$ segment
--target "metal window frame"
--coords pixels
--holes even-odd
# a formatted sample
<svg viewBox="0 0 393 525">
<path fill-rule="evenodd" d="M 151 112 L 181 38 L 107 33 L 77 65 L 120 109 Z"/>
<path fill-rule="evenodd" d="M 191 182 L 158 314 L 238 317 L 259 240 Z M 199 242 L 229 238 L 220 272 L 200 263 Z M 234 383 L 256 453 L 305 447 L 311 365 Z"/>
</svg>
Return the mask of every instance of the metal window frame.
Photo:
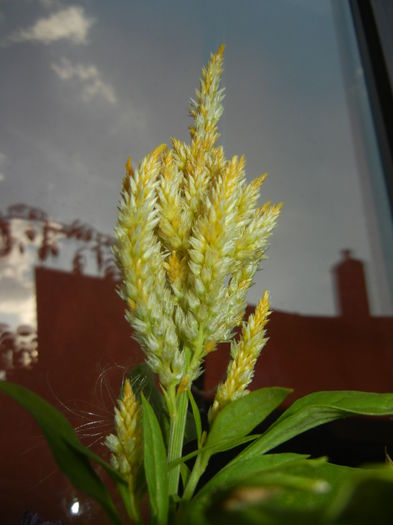
<svg viewBox="0 0 393 525">
<path fill-rule="evenodd" d="M 393 11 L 391 0 L 349 0 L 350 7 L 364 71 L 366 84 L 368 92 L 383 169 L 386 189 L 390 205 L 390 216 L 393 221 L 393 75 L 388 73 L 393 71 L 393 47 L 387 39 L 392 37 L 384 31 L 380 23 L 381 17 L 387 15 L 392 18 L 389 25 L 393 28 Z"/>
</svg>

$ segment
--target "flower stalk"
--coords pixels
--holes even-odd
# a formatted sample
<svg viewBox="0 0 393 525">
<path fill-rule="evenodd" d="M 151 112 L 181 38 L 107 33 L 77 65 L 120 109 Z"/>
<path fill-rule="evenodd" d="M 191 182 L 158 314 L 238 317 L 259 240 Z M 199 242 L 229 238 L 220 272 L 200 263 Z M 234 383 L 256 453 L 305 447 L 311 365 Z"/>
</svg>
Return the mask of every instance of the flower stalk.
<svg viewBox="0 0 393 525">
<path fill-rule="evenodd" d="M 178 394 L 176 402 L 176 409 L 175 413 L 171 415 L 170 424 L 170 428 L 168 448 L 168 463 L 180 459 L 182 455 L 184 436 L 186 422 L 188 403 L 187 391 L 184 391 Z M 178 488 L 180 472 L 180 464 L 170 469 L 168 475 L 168 487 L 169 495 L 173 495 L 178 493 Z"/>
<path fill-rule="evenodd" d="M 167 438 L 167 463 L 174 465 L 168 471 L 168 489 L 170 497 L 178 495 L 180 466 L 178 462 L 182 455 L 188 404 L 187 390 L 201 373 L 206 355 L 215 350 L 217 343 L 231 340 L 234 330 L 242 321 L 246 306 L 246 293 L 264 256 L 268 241 L 280 211 L 280 205 L 267 204 L 258 208 L 259 191 L 266 178 L 266 173 L 249 184 L 246 179 L 244 155 L 226 160 L 222 146 L 218 145 L 218 122 L 223 110 L 222 104 L 224 91 L 220 86 L 223 64 L 224 46 L 221 46 L 203 70 L 199 89 L 191 102 L 190 113 L 193 119 L 189 145 L 173 137 L 171 149 L 162 144 L 148 154 L 134 171 L 128 158 L 115 233 L 116 241 L 114 252 L 124 280 L 119 291 L 126 304 L 126 316 L 134 330 L 134 335 L 145 352 L 147 364 L 157 376 L 166 403 L 169 419 L 169 434 Z M 226 379 L 218 388 L 209 416 L 210 425 L 226 404 L 246 394 L 256 360 L 266 340 L 264 329 L 269 313 L 267 292 L 256 311 L 242 327 L 240 340 L 231 344 L 231 356 Z M 209 454 L 199 453 L 184 490 L 184 498 L 190 498 L 207 464 Z"/>
<path fill-rule="evenodd" d="M 138 472 L 142 462 L 142 449 L 143 445 L 141 421 L 141 408 L 139 403 L 134 395 L 130 382 L 127 378 L 124 384 L 122 396 L 118 401 L 118 408 L 115 407 L 115 434 L 110 434 L 106 437 L 105 444 L 111 452 L 111 460 L 112 466 L 122 474 L 127 481 L 129 490 L 130 500 L 130 516 L 136 523 L 140 523 L 141 519 L 138 502 L 135 491 L 135 483 Z"/>
</svg>

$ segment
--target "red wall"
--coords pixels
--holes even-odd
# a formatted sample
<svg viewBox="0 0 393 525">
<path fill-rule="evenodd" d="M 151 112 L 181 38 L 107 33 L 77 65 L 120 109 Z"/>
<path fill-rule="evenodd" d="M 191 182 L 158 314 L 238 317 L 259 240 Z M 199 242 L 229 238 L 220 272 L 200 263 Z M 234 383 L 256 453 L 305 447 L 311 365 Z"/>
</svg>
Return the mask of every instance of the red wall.
<svg viewBox="0 0 393 525">
<path fill-rule="evenodd" d="M 131 336 L 131 330 L 124 318 L 124 304 L 116 294 L 114 281 L 41 268 L 36 268 L 36 282 L 39 360 L 30 370 L 10 370 L 8 379 L 30 387 L 63 410 L 80 435 L 84 444 L 96 446 L 105 455 L 102 440 L 112 430 L 113 407 L 120 388 L 123 373 L 143 360 L 143 354 Z M 324 389 L 356 389 L 378 391 L 393 391 L 393 317 L 375 318 L 369 315 L 363 265 L 345 253 L 344 259 L 335 269 L 339 316 L 330 318 L 306 316 L 274 311 L 268 326 L 269 341 L 258 362 L 252 388 L 277 385 L 295 388 L 291 399 L 312 391 Z M 42 437 L 33 420 L 10 400 L 2 399 L 2 418 L 8 429 L 0 437 L 1 463 L 0 493 L 8 496 L 2 504 L 3 522 L 17 523 L 23 511 L 29 508 L 39 512 L 47 519 L 68 521 L 66 510 L 76 493 L 67 481 L 59 474 Z M 223 379 L 228 359 L 228 344 L 207 359 L 205 388 L 211 398 L 218 381 Z M 99 512 L 84 496 L 77 495 L 82 504 L 90 507 L 80 520 L 73 518 L 73 523 L 100 525 Z"/>
</svg>

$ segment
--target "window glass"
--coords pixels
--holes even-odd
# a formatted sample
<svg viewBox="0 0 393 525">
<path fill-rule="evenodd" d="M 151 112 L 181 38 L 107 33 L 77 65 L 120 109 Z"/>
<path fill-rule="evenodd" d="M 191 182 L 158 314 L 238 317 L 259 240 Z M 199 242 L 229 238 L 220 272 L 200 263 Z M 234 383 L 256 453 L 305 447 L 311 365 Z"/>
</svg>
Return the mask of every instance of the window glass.
<svg viewBox="0 0 393 525">
<path fill-rule="evenodd" d="M 263 269 L 249 295 L 249 304 L 256 304 L 265 289 L 271 290 L 273 313 L 271 339 L 285 328 L 296 348 L 296 330 L 323 334 L 303 342 L 307 349 L 334 329 L 333 346 L 357 330 L 352 325 L 325 324 L 326 320 L 377 319 L 382 323 L 367 325 L 370 339 L 383 332 L 386 344 L 392 330 L 391 262 L 392 234 L 378 151 L 354 32 L 347 2 L 304 0 L 255 1 L 251 0 L 93 2 L 89 0 L 70 3 L 54 0 L 4 2 L 0 2 L 0 291 L 1 377 L 20 382 L 62 405 L 87 442 L 99 445 L 111 427 L 114 392 L 111 381 L 118 386 L 125 369 L 143 359 L 123 318 L 123 305 L 113 290 L 118 276 L 110 249 L 125 161 L 130 154 L 135 166 L 149 150 L 174 136 L 184 140 L 188 135 L 188 102 L 198 84 L 201 66 L 222 42 L 226 42 L 223 83 L 226 89 L 220 139 L 228 156 L 245 153 L 249 181 L 266 171 L 270 174 L 263 188 L 263 201 L 285 202 Z M 46 478 L 55 467 L 31 453 L 35 446 L 44 455 L 47 451 L 35 437 L 37 430 L 22 416 L 17 438 L 11 436 L 3 445 L 25 453 L 18 464 L 21 470 L 27 457 L 30 464 L 28 476 L 22 478 L 11 455 L 6 461 L 10 495 L 9 517 L 15 521 L 23 509 L 12 499 L 23 493 L 23 506 L 64 519 L 79 498 L 59 475 L 52 487 L 58 487 L 49 504 L 43 494 L 51 484 Z M 257 373 L 256 384 L 290 381 L 301 393 L 307 378 L 294 379 L 282 373 L 278 357 L 267 376 Z M 94 508 L 85 503 L 85 519 L 98 520 Z M 330 372 L 326 372 L 307 389 L 323 387 Z M 217 374 L 206 377 L 208 387 L 223 373 L 219 366 Z M 11 419 L 17 408 L 7 402 L 5 412 Z M 354 377 L 343 374 L 342 383 L 351 383 Z M 279 340 L 277 353 L 290 343 Z M 310 318 L 318 318 L 318 324 L 309 324 Z M 361 372 L 367 375 L 367 359 Z M 385 376 L 383 387 L 393 378 Z M 337 363 L 330 363 L 333 376 Z"/>
</svg>

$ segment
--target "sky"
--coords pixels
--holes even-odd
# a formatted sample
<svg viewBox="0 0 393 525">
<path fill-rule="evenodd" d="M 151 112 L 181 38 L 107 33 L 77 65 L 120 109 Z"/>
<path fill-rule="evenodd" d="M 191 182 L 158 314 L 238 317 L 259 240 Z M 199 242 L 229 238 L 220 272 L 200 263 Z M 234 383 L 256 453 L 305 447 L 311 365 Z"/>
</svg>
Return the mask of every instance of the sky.
<svg viewBox="0 0 393 525">
<path fill-rule="evenodd" d="M 264 184 L 263 200 L 284 201 L 284 207 L 264 265 L 248 298 L 255 304 L 265 288 L 270 290 L 274 309 L 316 315 L 334 315 L 336 310 L 331 269 L 340 259 L 342 249 L 350 248 L 366 265 L 372 311 L 376 314 L 390 313 L 380 242 L 375 227 L 375 211 L 366 184 L 360 175 L 363 157 L 354 136 L 354 121 L 347 93 L 365 93 L 362 71 L 356 55 L 350 70 L 343 73 L 342 42 L 337 33 L 337 2 L 326 0 L 213 0 L 112 0 L 0 0 L 0 212 L 12 204 L 23 203 L 43 209 L 53 220 L 67 222 L 78 219 L 109 235 L 116 221 L 116 207 L 125 163 L 129 154 L 135 164 L 156 145 L 169 142 L 171 136 L 188 139 L 188 102 L 198 84 L 202 65 L 223 41 L 226 45 L 223 81 L 226 91 L 220 138 L 227 156 L 245 153 L 249 181 L 267 170 L 270 179 Z M 34 284 L 31 280 L 32 256 L 14 254 L 0 263 L 0 320 L 33 322 Z M 353 42 L 351 30 L 346 38 Z"/>
</svg>

